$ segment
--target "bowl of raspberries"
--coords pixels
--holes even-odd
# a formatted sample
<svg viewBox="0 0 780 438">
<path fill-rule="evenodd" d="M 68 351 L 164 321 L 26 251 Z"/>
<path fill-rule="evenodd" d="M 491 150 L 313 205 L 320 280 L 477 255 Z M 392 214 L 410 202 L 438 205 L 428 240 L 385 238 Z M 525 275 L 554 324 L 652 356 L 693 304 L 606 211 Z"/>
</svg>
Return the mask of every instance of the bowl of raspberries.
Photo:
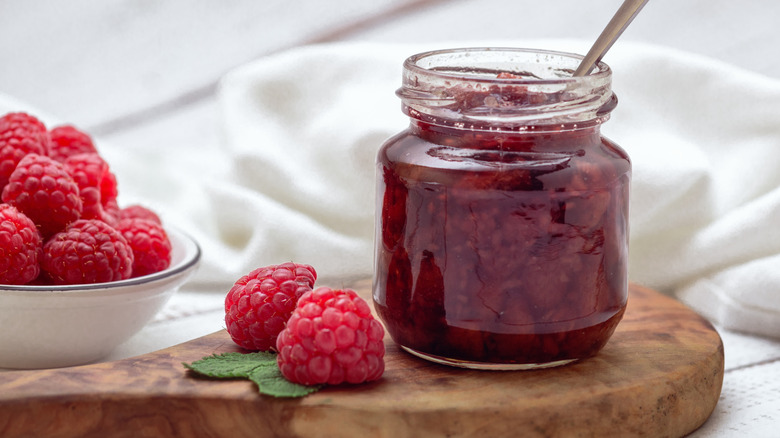
<svg viewBox="0 0 780 438">
<path fill-rule="evenodd" d="M 20 111 L 0 116 L 0 328 L 0 368 L 32 369 L 79 365 L 98 360 L 136 333 L 154 316 L 197 267 L 201 252 L 196 242 L 185 233 L 171 226 L 164 226 L 158 214 L 150 208 L 137 204 L 119 207 L 117 181 L 88 134 L 70 125 L 59 126 L 49 129 L 35 116 Z"/>
</svg>

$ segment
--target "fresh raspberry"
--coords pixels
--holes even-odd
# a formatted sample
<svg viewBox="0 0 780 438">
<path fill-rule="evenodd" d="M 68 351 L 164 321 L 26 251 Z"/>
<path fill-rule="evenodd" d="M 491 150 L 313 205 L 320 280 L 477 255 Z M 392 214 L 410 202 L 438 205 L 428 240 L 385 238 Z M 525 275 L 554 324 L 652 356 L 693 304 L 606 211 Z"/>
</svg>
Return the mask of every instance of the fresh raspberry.
<svg viewBox="0 0 780 438">
<path fill-rule="evenodd" d="M 6 114 L 0 118 L 0 189 L 6 185 L 11 174 L 24 156 L 31 153 L 42 155 L 48 155 L 49 145 L 49 137 L 45 125 L 35 117 L 25 113 L 18 112 Z"/>
<path fill-rule="evenodd" d="M 112 202 L 115 204 L 118 196 L 118 185 L 116 177 L 109 167 L 108 167 L 102 178 L 100 183 L 101 201 L 104 209 L 108 208 Z"/>
<path fill-rule="evenodd" d="M 83 206 L 81 218 L 86 219 L 101 219 L 103 214 L 100 192 L 100 184 L 104 174 L 107 170 L 108 166 L 103 159 L 96 154 L 91 153 L 73 155 L 60 160 L 78 185 L 79 191 Z"/>
<path fill-rule="evenodd" d="M 151 220 L 161 224 L 162 222 L 159 216 L 154 211 L 147 207 L 140 205 L 131 205 L 121 209 L 119 218 L 123 219 L 136 218 L 141 218 Z"/>
<path fill-rule="evenodd" d="M 121 233 L 104 222 L 97 220 L 76 220 L 63 231 L 56 234 L 44 244 L 43 253 L 42 268 L 54 284 L 85 284 L 109 282 L 130 278 L 134 259 L 132 249 Z"/>
<path fill-rule="evenodd" d="M 98 152 L 91 137 L 86 133 L 71 125 L 66 125 L 53 128 L 49 131 L 50 141 L 49 156 L 57 161 L 64 162 L 69 156 L 85 153 L 93 153 L 97 154 Z"/>
<path fill-rule="evenodd" d="M 104 206 L 102 190 L 103 186 L 106 185 L 105 180 L 115 181 L 112 177 L 108 164 L 97 153 L 83 153 L 69 156 L 63 162 L 66 168 L 78 185 L 83 207 L 81 218 L 86 219 L 104 219 Z"/>
<path fill-rule="evenodd" d="M 13 205 L 35 222 L 44 238 L 48 237 L 64 229 L 66 225 L 80 218 L 83 206 L 78 186 L 62 163 L 55 161 L 49 157 L 36 154 L 28 154 L 19 163 L 14 171 L 10 176 L 9 181 L 2 193 L 2 201 Z"/>
<path fill-rule="evenodd" d="M 279 352 L 277 359 L 279 367 L 284 377 L 293 382 L 305 385 L 323 384 L 362 383 L 380 378 L 384 370 L 384 328 L 372 315 L 368 304 L 352 290 L 320 287 L 301 296 L 284 330 L 279 334 L 276 347 Z"/>
<path fill-rule="evenodd" d="M 295 308 L 298 298 L 306 292 L 311 291 L 316 279 L 316 272 L 310 265 L 289 263 L 258 268 L 238 280 L 226 295 L 225 304 L 225 318 L 227 330 L 234 342 L 245 349 L 265 351 L 272 350 L 276 345 L 276 339 Z"/>
<path fill-rule="evenodd" d="M 139 277 L 164 270 L 170 265 L 172 246 L 167 234 L 161 224 L 150 220 L 138 218 L 120 220 L 116 228 L 125 238 L 132 249 L 134 259 L 132 277 Z"/>
<path fill-rule="evenodd" d="M 114 227 L 116 226 L 121 219 L 121 210 L 115 198 L 114 200 L 110 200 L 103 205 L 103 210 L 104 214 L 103 219 L 106 223 Z"/>
<path fill-rule="evenodd" d="M 0 284 L 26 284 L 37 278 L 40 272 L 39 263 L 42 252 L 42 239 L 33 221 L 26 216 L 13 206 L 8 204 L 0 204 Z"/>
</svg>

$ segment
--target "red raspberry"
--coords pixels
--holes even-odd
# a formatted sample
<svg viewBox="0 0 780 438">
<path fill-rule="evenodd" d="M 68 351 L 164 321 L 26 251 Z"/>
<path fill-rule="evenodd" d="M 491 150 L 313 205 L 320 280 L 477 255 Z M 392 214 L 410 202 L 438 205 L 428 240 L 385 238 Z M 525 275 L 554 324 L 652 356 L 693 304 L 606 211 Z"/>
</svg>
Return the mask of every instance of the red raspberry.
<svg viewBox="0 0 780 438">
<path fill-rule="evenodd" d="M 65 166 L 67 170 L 79 187 L 79 192 L 82 200 L 83 206 L 81 218 L 86 219 L 101 219 L 103 212 L 100 193 L 100 184 L 104 174 L 107 170 L 108 166 L 97 154 L 91 153 L 73 155 L 60 160 Z"/>
<path fill-rule="evenodd" d="M 42 239 L 33 221 L 9 204 L 0 204 L 0 284 L 15 284 L 19 285 L 28 283 L 37 278 L 40 271 L 39 262 L 42 252 Z"/>
<path fill-rule="evenodd" d="M 288 321 L 285 329 L 279 334 L 276 347 L 279 352 L 277 359 L 282 374 L 290 381 L 305 385 L 321 384 L 362 383 L 380 378 L 384 370 L 384 328 L 371 314 L 369 305 L 351 289 L 342 290 L 320 287 L 305 294 L 298 301 L 297 307 Z"/>
<path fill-rule="evenodd" d="M 44 238 L 64 229 L 66 225 L 80 218 L 83 206 L 78 186 L 62 163 L 55 161 L 48 157 L 35 154 L 28 154 L 19 163 L 14 171 L 10 176 L 9 181 L 2 193 L 2 201 L 13 205 L 35 222 Z"/>
<path fill-rule="evenodd" d="M 121 220 L 115 227 L 125 238 L 132 249 L 134 259 L 132 277 L 138 277 L 165 270 L 171 263 L 171 243 L 162 225 L 150 220 L 138 218 Z"/>
<path fill-rule="evenodd" d="M 42 155 L 48 155 L 49 143 L 49 137 L 45 125 L 35 117 L 25 113 L 9 113 L 0 118 L 0 189 L 6 185 L 11 174 L 24 156 L 31 153 Z"/>
<path fill-rule="evenodd" d="M 100 186 L 101 198 L 101 202 L 105 210 L 111 205 L 111 202 L 116 203 L 118 195 L 118 185 L 116 177 L 108 167 L 101 180 Z"/>
<path fill-rule="evenodd" d="M 103 213 L 104 211 L 103 219 L 106 223 L 110 225 L 115 227 L 121 219 L 121 211 L 116 200 L 110 200 L 103 205 Z"/>
<path fill-rule="evenodd" d="M 152 210 L 144 206 L 140 205 L 133 205 L 122 208 L 119 213 L 121 219 L 137 218 L 141 218 L 151 220 L 161 224 L 162 222 L 159 216 Z"/>
<path fill-rule="evenodd" d="M 53 128 L 49 132 L 51 143 L 50 142 L 49 156 L 58 161 L 63 162 L 70 156 L 82 153 L 98 153 L 98 152 L 91 137 L 86 133 L 70 125 L 66 125 Z"/>
<path fill-rule="evenodd" d="M 109 282 L 130 278 L 134 259 L 132 249 L 120 232 L 100 220 L 76 220 L 63 231 L 55 235 L 44 244 L 42 267 L 54 284 L 85 284 Z"/>
<path fill-rule="evenodd" d="M 258 268 L 238 280 L 226 295 L 225 306 L 227 330 L 234 342 L 245 349 L 265 351 L 272 350 L 276 345 L 276 339 L 295 308 L 298 298 L 306 292 L 311 291 L 316 279 L 316 272 L 310 265 L 289 263 Z"/>
<path fill-rule="evenodd" d="M 81 218 L 86 219 L 99 219 L 104 220 L 104 206 L 102 188 L 106 185 L 110 185 L 113 183 L 115 188 L 115 181 L 107 163 L 97 153 L 83 153 L 69 156 L 63 162 L 66 168 L 78 185 L 83 207 Z M 116 198 L 115 194 L 111 197 Z M 108 183 L 104 182 L 108 179 Z"/>
</svg>

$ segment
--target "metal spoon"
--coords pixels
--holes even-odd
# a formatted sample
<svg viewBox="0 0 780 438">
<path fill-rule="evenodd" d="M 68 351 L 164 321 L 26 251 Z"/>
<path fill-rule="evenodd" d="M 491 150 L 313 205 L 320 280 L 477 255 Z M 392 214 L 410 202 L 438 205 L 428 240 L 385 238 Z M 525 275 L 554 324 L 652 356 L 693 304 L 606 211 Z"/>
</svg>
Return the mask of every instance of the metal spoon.
<svg viewBox="0 0 780 438">
<path fill-rule="evenodd" d="M 584 76 L 590 73 L 601 59 L 640 11 L 649 0 L 625 0 L 581 62 L 573 76 Z"/>
</svg>

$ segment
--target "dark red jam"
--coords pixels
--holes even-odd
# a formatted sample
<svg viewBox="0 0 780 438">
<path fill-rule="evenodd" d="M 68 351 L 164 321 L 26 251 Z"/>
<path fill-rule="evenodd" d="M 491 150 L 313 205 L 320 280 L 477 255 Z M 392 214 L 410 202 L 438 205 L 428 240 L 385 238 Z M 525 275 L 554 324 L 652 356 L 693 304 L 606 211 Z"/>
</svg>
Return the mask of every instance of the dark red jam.
<svg viewBox="0 0 780 438">
<path fill-rule="evenodd" d="M 601 137 L 597 125 L 583 128 L 563 125 L 551 130 L 497 133 L 431 125 L 415 119 L 409 129 L 389 140 L 378 154 L 378 222 L 374 294 L 375 308 L 396 343 L 425 355 L 457 361 L 499 364 L 541 364 L 593 356 L 604 346 L 624 313 L 627 296 L 627 235 L 630 162 L 621 148 Z"/>
</svg>

